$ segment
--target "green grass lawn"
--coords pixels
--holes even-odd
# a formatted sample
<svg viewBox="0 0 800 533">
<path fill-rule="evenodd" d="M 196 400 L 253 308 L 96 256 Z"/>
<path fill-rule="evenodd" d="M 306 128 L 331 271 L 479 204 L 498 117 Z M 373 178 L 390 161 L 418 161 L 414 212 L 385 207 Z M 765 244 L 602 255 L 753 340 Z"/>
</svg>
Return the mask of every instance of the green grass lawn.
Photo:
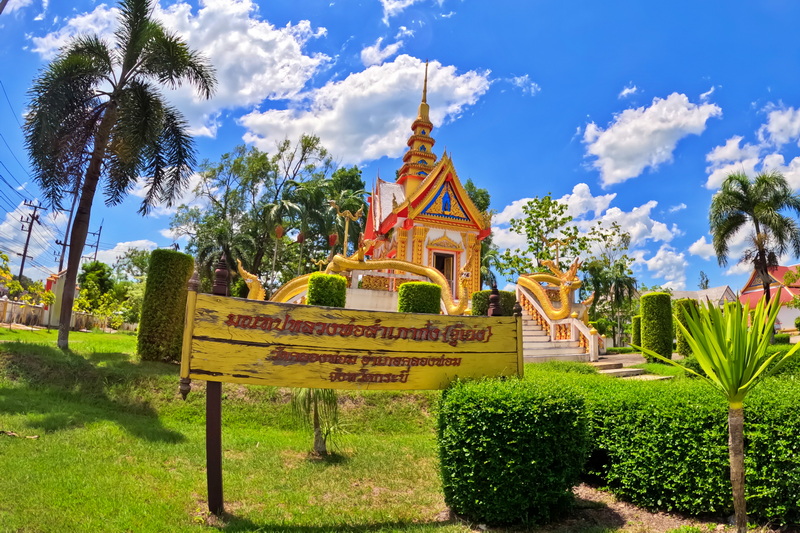
<svg viewBox="0 0 800 533">
<path fill-rule="evenodd" d="M 137 361 L 134 355 L 136 338 L 130 335 L 70 334 L 71 353 L 55 349 L 56 333 L 0 330 L 0 349 L 0 431 L 17 433 L 18 437 L 0 434 L 0 531 L 310 531 L 470 531 L 468 527 L 441 519 L 445 507 L 438 472 L 433 411 L 439 392 L 393 393 L 347 393 L 342 404 L 343 429 L 334 446 L 336 454 L 325 460 L 310 456 L 312 437 L 291 414 L 285 389 L 223 385 L 223 467 L 226 514 L 221 520 L 208 514 L 205 499 L 204 382 L 195 382 L 187 401 L 182 401 L 178 392 L 178 365 Z"/>
</svg>

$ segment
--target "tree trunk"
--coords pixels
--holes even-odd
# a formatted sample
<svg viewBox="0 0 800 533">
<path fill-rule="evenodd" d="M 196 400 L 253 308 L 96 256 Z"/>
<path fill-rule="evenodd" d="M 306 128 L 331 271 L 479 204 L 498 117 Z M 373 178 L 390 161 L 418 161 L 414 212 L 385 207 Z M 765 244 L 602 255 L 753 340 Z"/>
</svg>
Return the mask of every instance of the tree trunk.
<svg viewBox="0 0 800 533">
<path fill-rule="evenodd" d="M 748 533 L 745 492 L 744 449 L 743 426 L 744 421 L 742 404 L 730 404 L 728 420 L 729 428 L 729 450 L 730 474 L 736 523 L 737 533 Z"/>
<path fill-rule="evenodd" d="M 69 335 L 78 273 L 82 254 L 88 231 L 93 200 L 100 177 L 103 161 L 110 136 L 111 129 L 116 115 L 116 105 L 112 102 L 106 112 L 99 127 L 94 140 L 94 149 L 89 163 L 81 190 L 80 199 L 70 235 L 70 246 L 59 318 L 58 347 L 64 350 L 68 349 Z"/>
<path fill-rule="evenodd" d="M 314 451 L 321 456 L 326 456 L 327 454 L 326 442 L 321 427 L 318 409 L 318 400 L 315 389 L 310 391 L 313 397 L 312 400 L 314 440 Z"/>
</svg>

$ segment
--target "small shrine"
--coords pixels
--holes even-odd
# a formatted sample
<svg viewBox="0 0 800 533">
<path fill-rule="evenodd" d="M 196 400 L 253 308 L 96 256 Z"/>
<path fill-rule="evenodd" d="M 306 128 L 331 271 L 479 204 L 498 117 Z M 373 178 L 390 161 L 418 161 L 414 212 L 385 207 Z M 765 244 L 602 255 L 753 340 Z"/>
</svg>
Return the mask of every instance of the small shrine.
<svg viewBox="0 0 800 533">
<path fill-rule="evenodd" d="M 431 134 L 434 127 L 429 117 L 429 106 L 427 102 L 427 63 L 417 118 L 412 123 L 408 147 L 394 183 L 377 178 L 370 200 L 370 208 L 363 240 L 371 244 L 364 253 L 372 259 L 394 259 L 437 270 L 444 276 L 453 295 L 458 295 L 458 276 L 466 278 L 467 295 L 480 290 L 481 241 L 490 234 L 490 219 L 476 208 L 461 184 L 452 160 L 445 151 L 439 160 L 433 150 L 435 141 Z M 362 281 L 362 288 L 391 290 L 386 277 L 366 276 Z"/>
</svg>

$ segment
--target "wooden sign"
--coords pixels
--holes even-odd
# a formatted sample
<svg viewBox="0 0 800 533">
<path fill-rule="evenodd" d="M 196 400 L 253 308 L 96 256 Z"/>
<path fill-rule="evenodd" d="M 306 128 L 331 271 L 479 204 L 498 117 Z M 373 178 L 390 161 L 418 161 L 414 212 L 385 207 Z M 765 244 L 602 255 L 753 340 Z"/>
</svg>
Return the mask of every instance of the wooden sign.
<svg viewBox="0 0 800 533">
<path fill-rule="evenodd" d="M 408 389 L 441 389 L 457 378 L 522 375 L 521 331 L 517 317 L 488 317 L 454 316 L 363 311 L 248 300 L 203 294 L 197 295 L 193 306 L 191 292 L 185 331 L 181 377 L 209 381 L 293 387 L 385 390 Z"/>
</svg>

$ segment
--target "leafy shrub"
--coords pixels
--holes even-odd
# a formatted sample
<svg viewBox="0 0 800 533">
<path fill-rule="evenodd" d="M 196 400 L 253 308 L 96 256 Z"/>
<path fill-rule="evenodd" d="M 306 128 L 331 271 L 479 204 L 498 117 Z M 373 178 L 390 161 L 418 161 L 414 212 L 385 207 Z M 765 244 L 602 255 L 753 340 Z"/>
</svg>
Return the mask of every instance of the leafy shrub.
<svg viewBox="0 0 800 533">
<path fill-rule="evenodd" d="M 593 366 L 583 363 L 568 361 L 550 361 L 542 363 L 533 363 L 548 370 L 559 372 L 574 373 L 583 374 L 597 374 L 597 369 Z"/>
<path fill-rule="evenodd" d="M 800 316 L 794 319 L 796 320 L 794 321 L 795 327 L 796 329 L 800 330 Z"/>
<path fill-rule="evenodd" d="M 400 312 L 415 313 L 424 313 L 439 314 L 441 309 L 441 287 L 437 284 L 426 282 L 406 282 L 399 287 L 398 294 L 398 309 Z"/>
<path fill-rule="evenodd" d="M 692 350 L 681 330 L 677 325 L 678 322 L 686 327 L 687 323 L 685 312 L 695 313 L 697 309 L 697 304 L 695 300 L 686 298 L 677 300 L 674 303 L 674 317 L 676 324 L 675 330 L 676 346 L 676 350 L 680 355 L 688 356 L 692 354 Z"/>
<path fill-rule="evenodd" d="M 786 333 L 778 333 L 774 335 L 773 340 L 774 340 L 774 344 L 783 344 L 785 345 L 790 344 L 790 335 Z"/>
<path fill-rule="evenodd" d="M 701 515 L 712 513 L 719 515 L 729 514 L 732 509 L 728 464 L 727 402 L 715 390 L 698 380 L 685 380 L 662 382 L 623 382 L 596 376 L 553 372 L 540 365 L 528 365 L 525 379 L 539 384 L 581 391 L 592 420 L 590 424 L 592 451 L 585 473 L 599 476 L 617 497 L 647 508 Z M 769 378 L 745 399 L 745 424 L 747 495 L 748 512 L 754 520 L 784 524 L 800 524 L 800 501 L 796 489 L 800 484 L 800 435 L 796 430 L 800 422 L 800 389 L 797 378 L 785 375 Z"/>
<path fill-rule="evenodd" d="M 632 317 L 631 345 L 641 346 L 641 315 L 636 315 Z"/>
<path fill-rule="evenodd" d="M 488 315 L 488 311 L 490 290 L 478 291 L 473 293 L 471 298 L 472 302 L 472 316 L 484 316 Z M 512 316 L 514 305 L 516 302 L 516 294 L 512 291 L 499 291 L 501 312 L 503 316 Z"/>
<path fill-rule="evenodd" d="M 568 507 L 573 497 L 571 489 L 577 482 L 589 447 L 587 421 L 583 400 L 571 388 L 514 380 L 485 380 L 456 383 L 441 396 L 438 436 L 443 487 L 446 502 L 455 512 L 475 521 L 491 524 L 536 523 L 550 520 Z"/>
<path fill-rule="evenodd" d="M 180 361 L 187 292 L 187 284 L 194 267 L 194 261 L 191 256 L 169 249 L 157 249 L 152 252 L 147 275 L 147 279 L 140 320 L 138 342 L 138 353 L 143 360 Z"/>
<path fill-rule="evenodd" d="M 641 312 L 641 347 L 651 350 L 671 360 L 673 344 L 673 331 L 670 293 L 650 293 L 642 296 L 640 300 Z M 649 362 L 657 361 L 648 358 Z"/>
<path fill-rule="evenodd" d="M 695 356 L 689 356 L 677 362 L 681 365 L 701 375 L 705 375 L 705 374 Z M 690 373 L 686 373 L 687 376 L 692 377 L 697 377 Z"/>
<path fill-rule="evenodd" d="M 338 275 L 317 272 L 311 274 L 308 281 L 307 304 L 312 305 L 331 307 L 344 307 L 346 303 L 346 296 L 347 282 L 345 277 Z"/>
<path fill-rule="evenodd" d="M 623 347 L 607 347 L 605 352 L 612 354 L 634 353 L 638 353 L 636 349 L 630 346 Z"/>
</svg>

